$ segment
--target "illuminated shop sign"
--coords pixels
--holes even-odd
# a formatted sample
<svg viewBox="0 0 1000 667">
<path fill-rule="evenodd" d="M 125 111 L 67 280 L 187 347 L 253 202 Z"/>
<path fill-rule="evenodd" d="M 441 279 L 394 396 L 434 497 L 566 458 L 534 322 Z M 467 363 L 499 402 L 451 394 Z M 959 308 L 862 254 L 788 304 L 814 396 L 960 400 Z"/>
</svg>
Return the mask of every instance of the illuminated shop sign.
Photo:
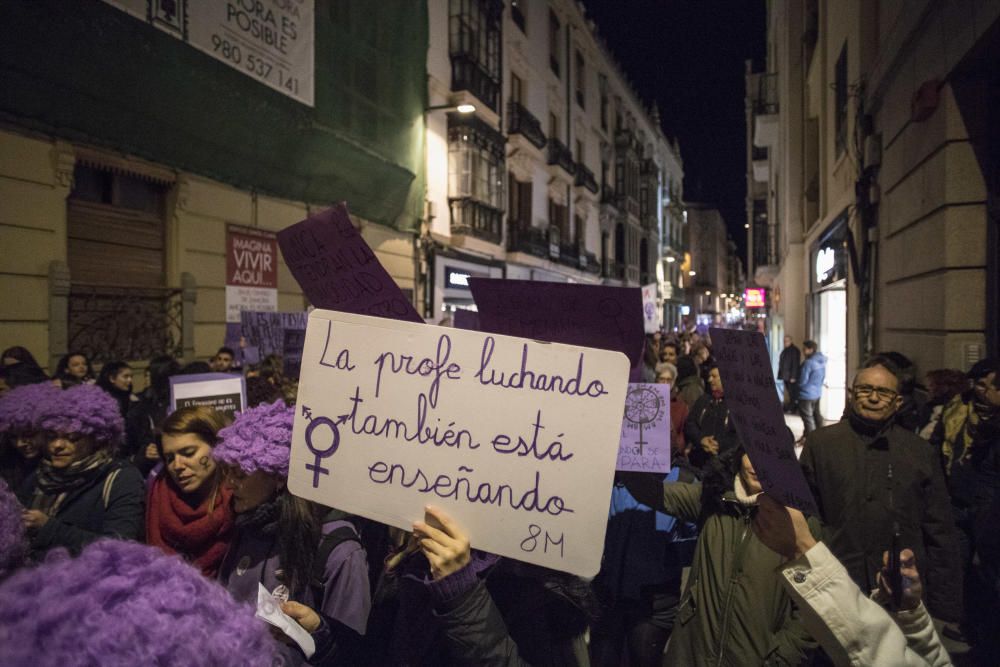
<svg viewBox="0 0 1000 667">
<path fill-rule="evenodd" d="M 762 288 L 746 288 L 744 294 L 744 308 L 766 308 L 766 289 Z"/>
</svg>

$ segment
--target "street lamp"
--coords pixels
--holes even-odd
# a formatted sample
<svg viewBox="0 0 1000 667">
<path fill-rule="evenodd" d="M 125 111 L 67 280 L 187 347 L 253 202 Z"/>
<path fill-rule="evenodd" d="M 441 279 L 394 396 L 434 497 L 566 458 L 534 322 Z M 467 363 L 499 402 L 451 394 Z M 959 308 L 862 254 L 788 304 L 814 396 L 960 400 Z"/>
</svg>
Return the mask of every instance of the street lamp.
<svg viewBox="0 0 1000 667">
<path fill-rule="evenodd" d="M 688 272 L 688 275 L 692 277 L 696 275 L 696 272 L 692 270 Z"/>
<path fill-rule="evenodd" d="M 455 111 L 462 114 L 468 114 L 476 112 L 476 107 L 472 104 L 467 103 L 457 104 L 458 105 L 453 104 L 437 105 L 425 108 L 427 112 L 440 110 Z"/>
<path fill-rule="evenodd" d="M 666 259 L 667 263 L 674 263 L 676 260 L 676 258 L 671 256 L 667 256 Z"/>
</svg>

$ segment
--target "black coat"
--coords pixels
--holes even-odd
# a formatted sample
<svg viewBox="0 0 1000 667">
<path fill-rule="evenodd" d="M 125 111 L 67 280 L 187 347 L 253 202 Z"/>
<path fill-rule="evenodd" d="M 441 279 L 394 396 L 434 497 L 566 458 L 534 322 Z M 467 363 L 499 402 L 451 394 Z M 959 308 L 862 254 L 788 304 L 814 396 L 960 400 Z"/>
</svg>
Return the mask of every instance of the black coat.
<svg viewBox="0 0 1000 667">
<path fill-rule="evenodd" d="M 50 518 L 44 526 L 31 536 L 30 549 L 35 559 L 54 547 L 65 547 L 75 554 L 80 552 L 85 545 L 102 537 L 138 540 L 143 537 L 145 492 L 143 478 L 135 467 L 124 462 L 117 461 L 110 464 L 105 474 L 97 476 L 90 484 L 71 493 L 62 504 L 56 515 Z M 35 486 L 34 473 L 22 488 L 21 500 L 25 507 L 29 507 Z M 116 475 L 108 487 L 107 502 L 104 497 L 106 481 L 111 474 Z"/>
<path fill-rule="evenodd" d="M 796 345 L 790 345 L 782 350 L 779 357 L 778 372 L 779 379 L 786 381 L 793 380 L 798 381 L 801 364 L 801 354 Z"/>
<path fill-rule="evenodd" d="M 684 428 L 685 440 L 692 447 L 689 457 L 690 463 L 697 468 L 703 468 L 712 457 L 702 449 L 700 442 L 703 437 L 714 436 L 719 444 L 719 455 L 740 445 L 740 439 L 724 399 L 716 399 L 710 394 L 702 394 L 690 409 Z"/>
<path fill-rule="evenodd" d="M 824 540 L 863 591 L 877 587 L 876 575 L 882 564 L 883 553 L 890 548 L 894 521 L 899 523 L 900 548 L 911 548 L 916 556 L 918 569 L 925 581 L 925 594 L 931 613 L 945 621 L 958 621 L 961 614 L 961 567 L 958 536 L 943 473 L 936 455 L 924 440 L 894 424 L 873 438 L 863 438 L 847 419 L 834 425 L 816 430 L 806 438 L 801 463 L 818 505 L 824 525 Z"/>
</svg>

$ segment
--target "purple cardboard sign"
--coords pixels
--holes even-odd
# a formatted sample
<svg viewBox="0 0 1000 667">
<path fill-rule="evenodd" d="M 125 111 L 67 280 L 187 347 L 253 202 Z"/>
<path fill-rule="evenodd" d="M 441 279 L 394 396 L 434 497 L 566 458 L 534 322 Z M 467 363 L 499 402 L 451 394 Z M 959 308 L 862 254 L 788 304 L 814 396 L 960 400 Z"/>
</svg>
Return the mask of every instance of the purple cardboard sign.
<svg viewBox="0 0 1000 667">
<path fill-rule="evenodd" d="M 623 471 L 666 473 L 670 471 L 670 385 L 664 384 L 630 383 L 626 396 L 616 470 Z"/>
<path fill-rule="evenodd" d="M 282 255 L 292 274 L 312 304 L 316 307 L 350 313 L 423 323 L 418 313 L 378 260 L 375 254 L 352 223 L 345 203 L 341 203 L 278 232 L 277 236 Z"/>
<path fill-rule="evenodd" d="M 455 328 L 468 330 L 479 331 L 480 329 L 478 313 L 474 311 L 466 309 L 457 309 L 454 314 L 453 320 Z"/>
<path fill-rule="evenodd" d="M 645 340 L 641 289 L 520 280 L 472 278 L 468 282 L 478 309 L 480 327 L 482 331 L 607 350 L 620 351 L 628 357 L 634 379 L 640 367 Z"/>
<path fill-rule="evenodd" d="M 784 504 L 810 514 L 817 514 L 817 507 L 794 451 L 793 437 L 785 423 L 781 403 L 776 392 L 771 366 L 763 335 L 756 332 L 711 328 L 710 333 L 713 354 L 717 362 L 727 404 L 738 432 L 764 490 L 773 497 Z"/>
</svg>

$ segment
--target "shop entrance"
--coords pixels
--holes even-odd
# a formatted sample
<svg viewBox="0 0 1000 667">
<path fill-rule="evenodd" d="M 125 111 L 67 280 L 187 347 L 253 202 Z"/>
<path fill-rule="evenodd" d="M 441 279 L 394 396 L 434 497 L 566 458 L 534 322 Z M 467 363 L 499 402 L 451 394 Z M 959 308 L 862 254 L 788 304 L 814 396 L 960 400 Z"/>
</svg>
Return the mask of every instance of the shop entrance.
<svg viewBox="0 0 1000 667">
<path fill-rule="evenodd" d="M 814 294 L 814 335 L 819 349 L 827 358 L 825 381 L 820 404 L 820 411 L 827 424 L 839 421 L 844 412 L 845 406 L 847 371 L 847 297 L 846 286 L 841 282 Z"/>
</svg>

